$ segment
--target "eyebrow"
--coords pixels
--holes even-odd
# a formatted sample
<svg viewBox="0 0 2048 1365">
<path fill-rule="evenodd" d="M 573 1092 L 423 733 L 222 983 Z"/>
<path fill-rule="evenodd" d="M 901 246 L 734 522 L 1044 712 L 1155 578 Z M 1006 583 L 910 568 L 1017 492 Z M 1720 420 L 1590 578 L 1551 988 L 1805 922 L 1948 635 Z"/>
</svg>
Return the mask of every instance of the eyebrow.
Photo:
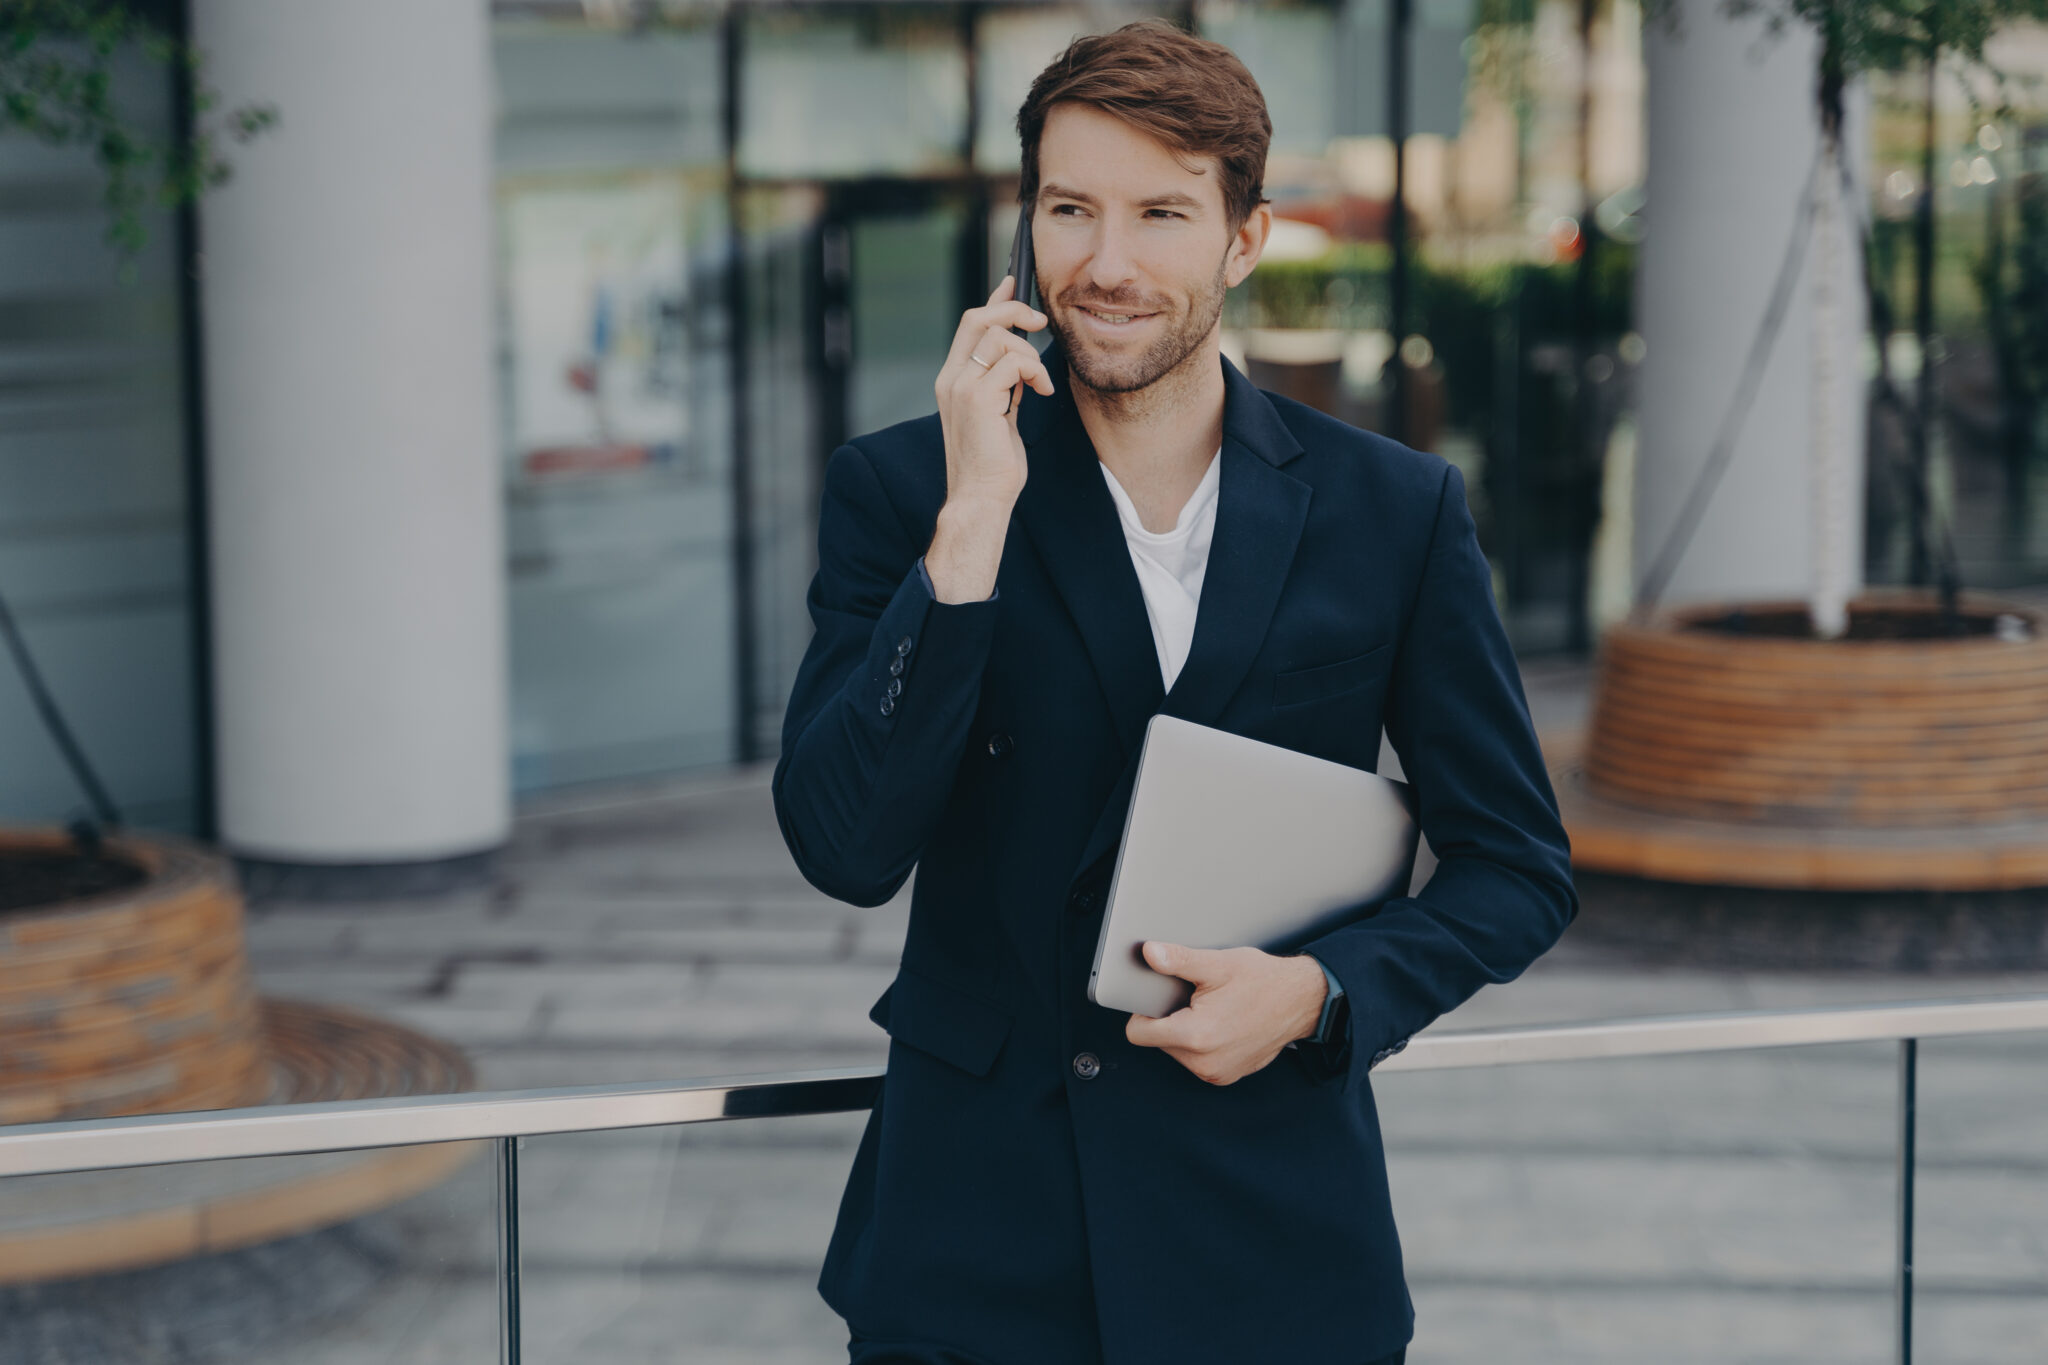
<svg viewBox="0 0 2048 1365">
<path fill-rule="evenodd" d="M 1168 192 L 1147 197 L 1136 202 L 1140 208 L 1173 207 L 1200 210 L 1203 206 L 1199 200 L 1187 194 L 1179 192 Z M 1040 197 L 1070 200 L 1090 206 L 1096 206 L 1100 203 L 1095 197 L 1084 192 L 1054 184 L 1045 184 L 1040 187 Z"/>
</svg>

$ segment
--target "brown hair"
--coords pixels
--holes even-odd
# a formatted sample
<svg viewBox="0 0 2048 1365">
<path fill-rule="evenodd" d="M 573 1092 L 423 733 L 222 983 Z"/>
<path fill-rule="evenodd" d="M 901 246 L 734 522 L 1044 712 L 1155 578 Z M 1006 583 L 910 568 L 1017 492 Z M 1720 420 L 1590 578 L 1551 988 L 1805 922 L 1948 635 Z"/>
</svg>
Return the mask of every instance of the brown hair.
<svg viewBox="0 0 2048 1365">
<path fill-rule="evenodd" d="M 1182 154 L 1214 156 L 1228 220 L 1234 232 L 1264 199 L 1262 185 L 1272 129 L 1262 93 L 1246 67 L 1228 48 L 1153 18 L 1128 24 L 1108 34 L 1079 37 L 1036 77 L 1016 119 L 1022 146 L 1021 203 L 1034 203 L 1039 185 L 1039 146 L 1047 114 L 1058 103 L 1087 104 L 1122 120 Z"/>
</svg>

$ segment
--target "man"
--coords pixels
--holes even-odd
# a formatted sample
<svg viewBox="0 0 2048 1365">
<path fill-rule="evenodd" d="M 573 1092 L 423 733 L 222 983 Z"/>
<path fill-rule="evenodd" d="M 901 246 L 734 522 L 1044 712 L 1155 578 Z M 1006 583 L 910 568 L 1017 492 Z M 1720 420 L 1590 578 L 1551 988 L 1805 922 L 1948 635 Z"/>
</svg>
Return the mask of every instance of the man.
<svg viewBox="0 0 2048 1365">
<path fill-rule="evenodd" d="M 1018 117 L 1044 315 L 1015 300 L 1010 280 L 964 318 L 936 382 L 938 414 L 852 441 L 829 462 L 810 605 L 817 629 L 792 694 L 773 791 L 784 835 L 806 878 L 835 898 L 875 906 L 918 870 L 901 970 L 872 1015 L 892 1036 L 887 1073 L 853 1165 L 819 1287 L 852 1328 L 854 1361 L 1011 1365 L 1401 1361 L 1412 1327 L 1367 1069 L 1485 983 L 1511 979 L 1555 940 L 1576 911 L 1566 845 L 1455 468 L 1252 387 L 1219 353 L 1221 300 L 1255 266 L 1272 221 L 1259 189 L 1271 130 L 1258 87 L 1229 51 L 1152 21 L 1076 42 L 1037 79 Z M 1419 897 L 1392 900 L 1289 956 L 1148 944 L 1151 965 L 1197 987 L 1188 1007 L 1155 1021 L 1091 1005 L 1085 988 L 1144 724 L 1159 711 L 1371 770 L 1383 724 L 1402 760 L 1439 866 Z M 1054 335 L 1043 360 L 1010 326 Z"/>
</svg>

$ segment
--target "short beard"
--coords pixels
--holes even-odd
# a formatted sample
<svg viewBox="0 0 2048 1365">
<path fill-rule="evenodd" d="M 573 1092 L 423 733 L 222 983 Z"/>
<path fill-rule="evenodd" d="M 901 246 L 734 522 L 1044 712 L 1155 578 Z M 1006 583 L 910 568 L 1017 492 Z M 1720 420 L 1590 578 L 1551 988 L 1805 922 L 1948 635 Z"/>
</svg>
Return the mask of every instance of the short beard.
<svg viewBox="0 0 2048 1365">
<path fill-rule="evenodd" d="M 1227 290 L 1225 283 L 1228 255 L 1220 261 L 1208 289 L 1191 299 L 1190 309 L 1181 326 L 1166 331 L 1136 357 L 1112 360 L 1088 349 L 1087 344 L 1048 307 L 1048 326 L 1060 346 L 1076 382 L 1102 395 L 1130 395 L 1148 388 L 1184 365 L 1218 324 Z"/>
</svg>

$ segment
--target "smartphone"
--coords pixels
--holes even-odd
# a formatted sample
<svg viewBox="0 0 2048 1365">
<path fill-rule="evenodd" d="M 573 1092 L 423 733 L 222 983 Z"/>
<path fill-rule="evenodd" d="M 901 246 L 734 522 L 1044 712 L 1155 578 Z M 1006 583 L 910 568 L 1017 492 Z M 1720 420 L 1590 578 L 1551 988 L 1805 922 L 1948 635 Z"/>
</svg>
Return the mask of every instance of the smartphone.
<svg viewBox="0 0 2048 1365">
<path fill-rule="evenodd" d="M 1030 205 L 1022 205 L 1009 254 L 1008 274 L 1016 281 L 1014 297 L 1033 309 L 1038 309 L 1034 251 L 1031 227 L 1032 210 Z M 1011 328 L 1018 336 L 1028 336 L 1021 328 Z"/>
<path fill-rule="evenodd" d="M 1021 207 L 1010 250 L 1008 273 L 1016 282 L 1012 296 L 1034 309 L 1038 309 L 1035 263 L 1031 226 L 1033 209 L 1028 204 Z M 1003 411 L 1006 416 L 1016 405 L 1020 392 L 1013 391 L 1010 402 Z M 1019 327 L 1011 327 L 1011 331 L 1017 336 L 1029 339 L 1029 334 Z"/>
</svg>

